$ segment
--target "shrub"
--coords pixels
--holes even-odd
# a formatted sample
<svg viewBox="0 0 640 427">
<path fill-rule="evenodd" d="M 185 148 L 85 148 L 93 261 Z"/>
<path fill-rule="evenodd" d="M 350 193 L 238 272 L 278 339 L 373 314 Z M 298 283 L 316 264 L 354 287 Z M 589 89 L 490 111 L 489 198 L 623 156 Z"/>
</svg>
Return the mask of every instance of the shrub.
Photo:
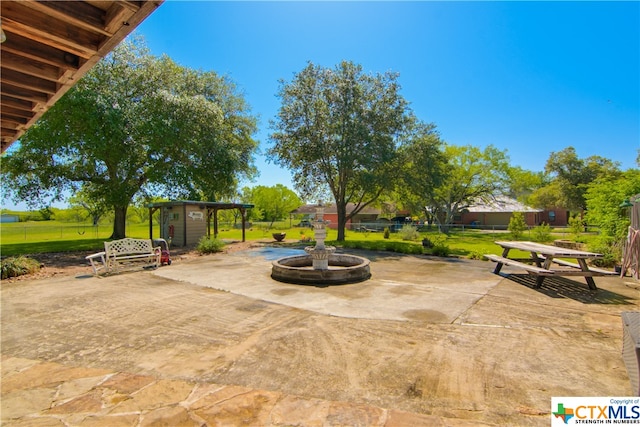
<svg viewBox="0 0 640 427">
<path fill-rule="evenodd" d="M 584 229 L 584 225 L 583 221 L 580 217 L 579 215 L 575 214 L 569 218 L 568 223 L 569 229 L 575 240 L 577 241 L 577 239 Z"/>
<path fill-rule="evenodd" d="M 449 256 L 451 251 L 449 246 L 444 244 L 436 244 L 431 250 L 432 255 L 443 257 L 445 257 Z"/>
<path fill-rule="evenodd" d="M 383 250 L 407 254 L 422 254 L 422 247 L 414 244 L 402 242 L 393 241 L 385 242 L 386 243 Z"/>
<path fill-rule="evenodd" d="M 385 227 L 383 236 L 385 240 L 390 238 L 390 231 L 388 227 Z"/>
<path fill-rule="evenodd" d="M 526 224 L 524 220 L 524 216 L 522 212 L 513 212 L 508 225 L 508 229 L 511 233 L 514 240 L 518 240 L 523 234 L 526 228 Z"/>
<path fill-rule="evenodd" d="M 622 258 L 622 250 L 623 244 L 614 240 L 614 239 L 606 237 L 602 237 L 590 245 L 589 244 L 589 249 L 594 252 L 603 254 L 603 258 L 599 259 L 595 259 L 591 262 L 598 267 L 613 267 L 619 264 Z"/>
<path fill-rule="evenodd" d="M 6 279 L 11 277 L 15 277 L 36 272 L 40 270 L 40 263 L 36 260 L 22 256 L 10 257 L 1 261 L 0 266 L 1 273 L 0 275 L 1 279 Z"/>
<path fill-rule="evenodd" d="M 200 237 L 197 247 L 197 251 L 202 254 L 208 254 L 212 253 L 221 252 L 226 244 L 222 240 L 218 239 L 210 239 L 206 236 Z"/>
<path fill-rule="evenodd" d="M 451 251 L 450 247 L 446 243 L 446 236 L 441 234 L 433 236 L 431 240 L 432 246 L 430 250 L 431 254 L 437 256 L 446 257 L 450 255 Z"/>
<path fill-rule="evenodd" d="M 425 237 L 422 240 L 422 245 L 423 247 L 428 249 L 433 247 L 434 245 L 434 244 L 429 238 Z"/>
<path fill-rule="evenodd" d="M 551 229 L 549 225 L 543 222 L 542 224 L 533 228 L 532 233 L 534 241 L 541 242 L 547 242 L 551 240 Z"/>
<path fill-rule="evenodd" d="M 399 232 L 400 237 L 404 240 L 410 241 L 414 241 L 419 239 L 420 235 L 416 228 L 413 226 L 408 224 L 403 226 L 401 230 Z"/>
<path fill-rule="evenodd" d="M 339 242 L 336 241 L 326 242 L 332 245 L 346 248 L 379 251 L 387 251 L 408 254 L 423 254 L 422 246 L 412 243 L 395 241 L 391 240 L 358 240 L 354 241 L 350 240 Z"/>
</svg>

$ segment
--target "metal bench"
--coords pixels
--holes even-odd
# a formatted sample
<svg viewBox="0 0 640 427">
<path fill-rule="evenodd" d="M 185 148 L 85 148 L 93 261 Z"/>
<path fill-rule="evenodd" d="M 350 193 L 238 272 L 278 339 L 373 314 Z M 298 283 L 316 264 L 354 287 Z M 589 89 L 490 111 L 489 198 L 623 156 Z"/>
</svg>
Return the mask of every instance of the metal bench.
<svg viewBox="0 0 640 427">
<path fill-rule="evenodd" d="M 125 238 L 108 242 L 104 242 L 105 251 L 87 256 L 86 259 L 90 262 L 95 274 L 98 275 L 103 270 L 105 273 L 118 272 L 124 267 L 144 265 L 142 266 L 157 267 L 160 265 L 161 252 L 161 247 L 154 247 L 151 239 L 141 239 Z"/>
</svg>

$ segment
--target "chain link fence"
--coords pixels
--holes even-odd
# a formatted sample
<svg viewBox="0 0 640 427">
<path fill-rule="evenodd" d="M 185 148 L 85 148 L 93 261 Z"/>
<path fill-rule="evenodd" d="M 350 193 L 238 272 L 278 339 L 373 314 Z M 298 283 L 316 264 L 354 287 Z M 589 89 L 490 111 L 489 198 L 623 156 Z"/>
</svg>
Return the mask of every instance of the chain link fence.
<svg viewBox="0 0 640 427">
<path fill-rule="evenodd" d="M 57 224 L 35 223 L 10 223 L 10 224 L 0 224 L 0 238 L 2 243 L 14 243 L 53 240 L 104 239 L 105 240 L 109 238 L 113 231 L 113 224 L 107 224 L 94 226 L 92 225 Z M 137 224 L 133 225 L 127 224 L 127 234 L 131 237 L 148 237 L 148 224 Z"/>
</svg>

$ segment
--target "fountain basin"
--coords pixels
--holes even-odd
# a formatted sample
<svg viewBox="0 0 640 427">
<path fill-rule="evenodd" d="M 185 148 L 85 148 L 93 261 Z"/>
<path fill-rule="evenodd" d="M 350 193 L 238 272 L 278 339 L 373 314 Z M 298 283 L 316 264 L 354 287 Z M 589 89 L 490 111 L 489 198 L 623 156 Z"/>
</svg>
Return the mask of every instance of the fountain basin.
<svg viewBox="0 0 640 427">
<path fill-rule="evenodd" d="M 366 280 L 371 277 L 370 268 L 370 262 L 368 259 L 352 255 L 342 254 L 330 254 L 328 260 L 328 269 L 313 269 L 313 259 L 311 255 L 305 255 L 286 257 L 273 261 L 271 277 L 276 280 L 287 283 L 301 284 L 306 285 L 336 285 L 341 284 L 354 283 Z"/>
</svg>

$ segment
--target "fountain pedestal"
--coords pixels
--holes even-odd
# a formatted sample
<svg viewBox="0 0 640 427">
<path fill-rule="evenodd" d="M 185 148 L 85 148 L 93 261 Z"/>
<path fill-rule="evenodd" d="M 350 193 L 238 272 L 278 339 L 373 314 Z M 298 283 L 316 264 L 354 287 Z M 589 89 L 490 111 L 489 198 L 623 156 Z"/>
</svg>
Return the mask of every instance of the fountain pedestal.
<svg viewBox="0 0 640 427">
<path fill-rule="evenodd" d="M 335 251 L 335 247 L 331 247 L 324 249 L 319 249 L 312 247 L 306 247 L 305 250 L 312 258 L 312 268 L 318 270 L 329 270 L 329 259 L 331 254 Z"/>
<path fill-rule="evenodd" d="M 329 259 L 331 254 L 335 251 L 335 247 L 329 246 L 325 248 L 326 230 L 326 224 L 323 218 L 324 210 L 321 205 L 316 210 L 316 219 L 313 224 L 316 244 L 315 247 L 306 247 L 305 250 L 312 258 L 312 268 L 318 270 L 329 270 Z"/>
</svg>

